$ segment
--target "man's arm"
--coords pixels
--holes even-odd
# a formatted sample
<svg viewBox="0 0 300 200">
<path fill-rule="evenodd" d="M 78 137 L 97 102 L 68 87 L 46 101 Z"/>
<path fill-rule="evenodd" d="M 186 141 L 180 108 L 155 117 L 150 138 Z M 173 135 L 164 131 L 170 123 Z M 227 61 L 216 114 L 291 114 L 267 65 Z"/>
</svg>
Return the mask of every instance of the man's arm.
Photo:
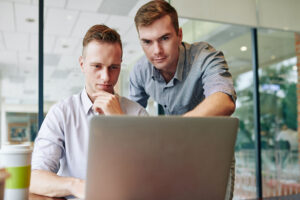
<svg viewBox="0 0 300 200">
<path fill-rule="evenodd" d="M 183 116 L 190 117 L 213 116 L 229 116 L 234 112 L 235 108 L 235 104 L 230 96 L 222 92 L 218 92 L 213 94 L 206 98 L 192 110 L 184 114 Z"/>
<path fill-rule="evenodd" d="M 62 177 L 55 174 L 55 173 L 43 170 L 33 170 L 31 174 L 31 177 L 30 192 L 33 193 L 46 196 L 53 197 L 62 197 L 71 195 L 75 196 L 79 198 L 84 198 L 85 182 L 85 181 L 80 179 L 69 177 Z"/>
<path fill-rule="evenodd" d="M 130 83 L 129 92 L 129 99 L 138 103 L 143 107 L 146 108 L 148 103 L 149 96 L 146 94 L 144 86 L 145 82 L 146 81 L 141 78 L 142 76 L 141 71 L 138 69 L 142 67 L 143 66 L 135 65 L 133 69 L 130 74 L 130 78 L 129 83 Z"/>
</svg>

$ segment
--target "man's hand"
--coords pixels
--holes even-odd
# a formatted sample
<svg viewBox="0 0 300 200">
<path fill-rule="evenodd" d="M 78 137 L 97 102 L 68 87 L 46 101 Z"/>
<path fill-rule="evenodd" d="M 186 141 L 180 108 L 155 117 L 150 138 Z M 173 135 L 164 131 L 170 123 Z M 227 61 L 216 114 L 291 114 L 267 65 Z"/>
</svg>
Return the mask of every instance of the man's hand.
<svg viewBox="0 0 300 200">
<path fill-rule="evenodd" d="M 100 91 L 98 92 L 93 94 L 92 96 L 96 98 L 95 99 L 93 106 L 93 110 L 99 113 L 99 114 L 110 115 L 120 115 L 124 114 L 121 108 L 119 101 L 119 97 L 110 93 L 104 91 Z"/>
</svg>

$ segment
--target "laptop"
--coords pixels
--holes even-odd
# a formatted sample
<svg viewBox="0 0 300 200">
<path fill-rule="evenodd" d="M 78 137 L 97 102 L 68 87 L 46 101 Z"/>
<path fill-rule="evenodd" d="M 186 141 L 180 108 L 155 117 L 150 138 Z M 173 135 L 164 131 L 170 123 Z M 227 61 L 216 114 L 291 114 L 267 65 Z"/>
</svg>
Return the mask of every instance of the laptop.
<svg viewBox="0 0 300 200">
<path fill-rule="evenodd" d="M 238 119 L 229 117 L 190 118 L 175 116 L 147 117 L 117 116 L 94 116 L 90 122 L 90 128 L 87 173 L 85 196 L 87 200 L 185 200 L 195 200 L 202 199 L 217 200 L 224 199 L 228 180 L 230 165 L 233 157 L 238 125 Z"/>
</svg>

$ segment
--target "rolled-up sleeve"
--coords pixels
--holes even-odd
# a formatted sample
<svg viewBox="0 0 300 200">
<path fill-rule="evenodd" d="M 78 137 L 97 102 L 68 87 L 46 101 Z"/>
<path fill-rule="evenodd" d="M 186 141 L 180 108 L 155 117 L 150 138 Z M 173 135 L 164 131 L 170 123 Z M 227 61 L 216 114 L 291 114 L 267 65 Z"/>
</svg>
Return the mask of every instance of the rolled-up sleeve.
<svg viewBox="0 0 300 200">
<path fill-rule="evenodd" d="M 65 146 L 64 136 L 63 117 L 62 110 L 55 104 L 49 111 L 41 127 L 37 137 L 34 144 L 34 150 L 32 156 L 32 170 L 38 169 L 39 170 L 45 170 L 50 171 L 54 173 L 58 172 L 60 165 L 60 160 L 64 154 L 65 150 L 64 146 Z"/>
<path fill-rule="evenodd" d="M 198 59 L 198 61 L 201 61 L 201 67 L 203 76 L 203 83 L 204 95 L 207 97 L 217 92 L 222 92 L 229 95 L 235 103 L 236 99 L 236 94 L 234 89 L 232 77 L 229 71 L 227 63 L 225 60 L 223 53 L 221 51 L 217 51 L 211 46 L 207 44 L 207 46 L 201 53 L 201 59 Z"/>
<path fill-rule="evenodd" d="M 145 108 L 147 105 L 147 103 L 149 96 L 146 94 L 143 81 L 141 79 L 142 75 L 140 69 L 137 68 L 142 67 L 137 64 L 133 69 L 130 74 L 130 91 L 129 98 L 133 101 L 134 101 L 138 103 Z"/>
</svg>

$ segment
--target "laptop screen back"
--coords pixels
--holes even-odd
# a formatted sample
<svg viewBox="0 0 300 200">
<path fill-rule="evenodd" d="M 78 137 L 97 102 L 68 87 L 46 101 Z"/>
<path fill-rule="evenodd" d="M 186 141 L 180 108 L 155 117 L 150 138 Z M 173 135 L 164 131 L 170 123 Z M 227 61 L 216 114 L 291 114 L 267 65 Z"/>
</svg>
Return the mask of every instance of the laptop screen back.
<svg viewBox="0 0 300 200">
<path fill-rule="evenodd" d="M 230 164 L 232 160 L 238 124 L 238 119 L 226 117 L 206 118 L 162 117 L 142 117 L 116 116 L 112 117 L 96 116 L 91 120 L 90 127 L 89 149 L 86 186 L 86 199 L 133 200 L 171 200 L 202 199 L 224 199 L 229 172 Z"/>
</svg>

